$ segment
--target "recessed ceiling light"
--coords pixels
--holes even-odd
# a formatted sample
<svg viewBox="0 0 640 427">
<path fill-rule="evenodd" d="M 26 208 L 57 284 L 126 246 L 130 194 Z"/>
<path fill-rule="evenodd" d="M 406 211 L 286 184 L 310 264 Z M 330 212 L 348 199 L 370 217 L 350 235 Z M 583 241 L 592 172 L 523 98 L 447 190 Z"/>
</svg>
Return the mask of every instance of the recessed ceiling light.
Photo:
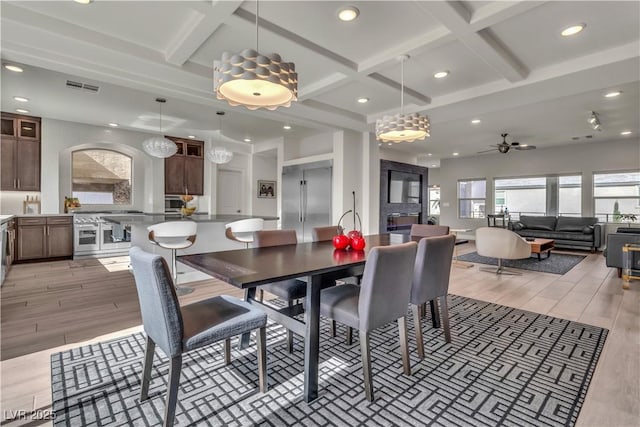
<svg viewBox="0 0 640 427">
<path fill-rule="evenodd" d="M 629 135 L 633 132 L 626 130 L 624 132 L 623 130 L 620 134 L 624 136 Z"/>
<path fill-rule="evenodd" d="M 471 120 L 472 125 L 473 124 L 477 124 L 481 123 L 481 120 L 479 119 L 475 119 Z"/>
<path fill-rule="evenodd" d="M 11 71 L 20 73 L 24 71 L 23 70 L 21 67 L 14 65 L 10 64 L 6 64 L 5 63 L 4 68 Z"/>
<path fill-rule="evenodd" d="M 446 71 L 440 71 L 433 74 L 434 78 L 438 79 L 443 78 L 449 75 L 449 71 L 444 70 Z"/>
<path fill-rule="evenodd" d="M 610 98 L 619 96 L 622 92 L 620 91 L 613 91 L 606 94 L 605 93 L 605 97 Z"/>
<path fill-rule="evenodd" d="M 453 154 L 452 152 L 453 156 L 457 156 L 460 154 L 457 152 L 453 152 Z"/>
<path fill-rule="evenodd" d="M 432 153 L 428 153 L 428 156 L 432 156 Z"/>
<path fill-rule="evenodd" d="M 393 144 L 390 142 L 386 144 L 389 146 L 390 146 Z"/>
<path fill-rule="evenodd" d="M 244 142 L 251 142 L 251 139 L 249 138 L 244 138 Z"/>
<path fill-rule="evenodd" d="M 15 110 L 16 112 L 25 114 L 30 112 L 29 110 L 25 109 L 24 109 L 19 108 Z"/>
<path fill-rule="evenodd" d="M 378 144 L 379 148 L 382 144 L 382 142 L 379 142 Z"/>
<path fill-rule="evenodd" d="M 188 138 L 190 139 L 194 139 L 197 137 L 194 135 L 188 135 Z"/>
<path fill-rule="evenodd" d="M 118 127 L 119 125 L 118 123 L 112 122 L 107 124 L 111 127 Z"/>
<path fill-rule="evenodd" d="M 288 130 L 292 129 L 291 128 L 291 126 L 289 125 L 285 125 L 284 124 L 283 129 Z"/>
<path fill-rule="evenodd" d="M 27 98 L 18 96 L 14 96 L 13 99 L 19 102 L 27 102 L 30 100 Z"/>
<path fill-rule="evenodd" d="M 357 102 L 363 104 L 368 102 L 369 100 L 369 98 L 363 97 L 357 99 Z"/>
<path fill-rule="evenodd" d="M 574 25 L 566 28 L 562 30 L 561 35 L 566 37 L 567 36 L 571 36 L 577 34 L 583 30 L 586 26 L 586 24 L 577 24 L 579 25 Z"/>
<path fill-rule="evenodd" d="M 73 0 L 77 3 L 85 5 L 89 4 L 94 0 Z"/>
<path fill-rule="evenodd" d="M 356 7 L 350 6 L 348 6 L 343 8 L 338 11 L 338 17 L 341 21 L 345 22 L 349 22 L 355 20 L 359 15 L 359 11 Z"/>
<path fill-rule="evenodd" d="M 436 164 L 432 164 L 431 167 L 436 167 L 437 165 Z"/>
</svg>

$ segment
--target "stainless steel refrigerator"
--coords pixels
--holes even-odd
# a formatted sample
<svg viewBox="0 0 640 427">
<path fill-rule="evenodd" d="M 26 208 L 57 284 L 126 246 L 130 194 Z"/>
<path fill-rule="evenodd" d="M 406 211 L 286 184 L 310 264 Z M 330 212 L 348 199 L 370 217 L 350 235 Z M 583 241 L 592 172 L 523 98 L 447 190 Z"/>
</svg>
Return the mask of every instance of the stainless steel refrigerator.
<svg viewBox="0 0 640 427">
<path fill-rule="evenodd" d="M 282 188 L 282 229 L 296 229 L 298 242 L 307 242 L 312 241 L 312 227 L 332 225 L 331 213 L 332 185 L 332 161 L 317 162 L 283 167 Z"/>
</svg>

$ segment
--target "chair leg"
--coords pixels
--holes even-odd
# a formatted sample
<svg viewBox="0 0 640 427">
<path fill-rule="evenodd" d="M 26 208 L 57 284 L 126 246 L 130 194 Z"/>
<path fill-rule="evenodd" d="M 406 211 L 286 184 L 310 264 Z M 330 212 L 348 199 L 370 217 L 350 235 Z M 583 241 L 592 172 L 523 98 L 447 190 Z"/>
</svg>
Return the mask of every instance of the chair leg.
<svg viewBox="0 0 640 427">
<path fill-rule="evenodd" d="M 265 394 L 268 390 L 267 364 L 266 345 L 266 327 L 261 327 L 256 333 L 256 335 L 258 358 L 259 383 L 260 391 Z"/>
<path fill-rule="evenodd" d="M 371 359 L 369 341 L 369 336 L 368 332 L 360 330 L 359 335 L 361 350 L 361 354 L 363 369 L 363 373 L 365 394 L 368 401 L 372 402 L 374 398 L 373 395 L 373 388 L 371 372 Z"/>
<path fill-rule="evenodd" d="M 351 346 L 352 344 L 353 327 L 347 326 L 346 335 L 346 345 Z"/>
<path fill-rule="evenodd" d="M 225 365 L 229 365 L 231 362 L 231 351 L 230 338 L 226 338 L 224 342 Z"/>
<path fill-rule="evenodd" d="M 259 292 L 259 301 L 262 302 L 263 302 L 264 298 L 264 290 L 260 289 Z"/>
<path fill-rule="evenodd" d="M 164 427 L 172 427 L 174 423 L 177 401 L 180 376 L 182 361 L 182 356 L 180 355 L 171 358 L 169 376 L 168 387 L 165 406 L 165 410 Z"/>
<path fill-rule="evenodd" d="M 413 315 L 414 321 L 414 325 L 416 341 L 418 355 L 421 361 L 424 359 L 424 348 L 423 337 L 422 324 L 420 314 L 420 308 L 421 304 L 419 305 L 413 305 L 412 303 L 411 307 Z"/>
<path fill-rule="evenodd" d="M 451 343 L 451 339 L 450 328 L 448 308 L 447 295 L 443 295 L 441 301 L 442 321 L 443 331 L 444 329 L 445 340 L 447 343 Z"/>
<path fill-rule="evenodd" d="M 430 307 L 432 319 L 432 324 L 434 328 L 439 328 L 440 326 L 440 317 L 437 298 L 430 301 Z"/>
<path fill-rule="evenodd" d="M 288 329 L 287 330 L 288 352 L 292 354 L 294 350 L 294 335 L 292 331 Z M 288 303 L 288 307 L 292 307 L 293 305 L 293 301 L 289 301 Z"/>
<path fill-rule="evenodd" d="M 331 322 L 331 336 L 334 337 L 336 336 L 336 321 L 332 319 Z"/>
<path fill-rule="evenodd" d="M 153 363 L 154 354 L 155 348 L 155 342 L 147 335 L 146 343 L 146 347 L 145 354 L 142 377 L 141 382 L 140 401 L 142 402 L 148 399 L 148 391 L 151 371 Z"/>
<path fill-rule="evenodd" d="M 403 371 L 405 375 L 411 375 L 411 371 L 409 354 L 408 343 L 406 322 L 406 318 L 403 316 L 398 319 L 398 323 L 401 352 L 402 356 L 403 364 Z"/>
</svg>

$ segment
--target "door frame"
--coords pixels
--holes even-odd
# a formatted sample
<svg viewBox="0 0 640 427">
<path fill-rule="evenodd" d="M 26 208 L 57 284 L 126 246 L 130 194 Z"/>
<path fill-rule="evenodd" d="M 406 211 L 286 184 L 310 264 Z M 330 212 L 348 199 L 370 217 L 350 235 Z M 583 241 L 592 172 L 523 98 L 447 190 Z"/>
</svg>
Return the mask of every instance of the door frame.
<svg viewBox="0 0 640 427">
<path fill-rule="evenodd" d="M 218 214 L 218 189 L 219 175 L 221 171 L 239 172 L 241 177 L 241 187 L 242 191 L 246 191 L 247 191 L 247 187 L 246 170 L 242 168 L 218 166 L 216 171 L 215 192 L 215 206 L 214 206 L 216 214 Z M 247 197 L 240 197 L 241 203 L 241 213 L 238 215 L 250 215 L 249 211 L 250 207 L 248 203 Z M 249 184 L 249 193 L 251 193 Z M 247 193 L 245 192 L 245 196 Z"/>
</svg>

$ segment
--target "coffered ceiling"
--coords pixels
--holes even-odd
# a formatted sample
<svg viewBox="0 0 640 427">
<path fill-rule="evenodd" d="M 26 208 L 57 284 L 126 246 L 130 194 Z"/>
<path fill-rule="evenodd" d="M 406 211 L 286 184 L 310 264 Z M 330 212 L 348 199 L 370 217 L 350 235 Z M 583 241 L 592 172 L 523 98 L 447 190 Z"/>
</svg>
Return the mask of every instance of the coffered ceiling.
<svg viewBox="0 0 640 427">
<path fill-rule="evenodd" d="M 469 157 L 501 141 L 499 134 L 507 131 L 515 140 L 541 147 L 625 138 L 619 132 L 630 129 L 636 141 L 640 127 L 640 3 L 636 1 L 512 1 L 443 2 L 439 1 L 260 1 L 259 51 L 279 53 L 285 61 L 295 62 L 299 78 L 299 101 L 289 108 L 253 112 L 218 101 L 212 91 L 212 64 L 224 52 L 256 47 L 255 1 L 115 1 L 95 0 L 87 6 L 70 1 L 1 1 L 2 62 L 24 64 L 23 74 L 2 70 L 2 111 L 23 107 L 12 96 L 27 96 L 31 114 L 99 125 L 116 122 L 123 128 L 150 131 L 158 128 L 156 96 L 166 97 L 164 130 L 171 135 L 209 137 L 220 127 L 215 111 L 224 110 L 223 134 L 238 141 L 250 138 L 253 143 L 280 137 L 296 139 L 333 129 L 373 131 L 376 118 L 399 111 L 401 72 L 397 56 L 405 54 L 412 56 L 405 64 L 405 111 L 428 114 L 432 123 L 431 137 L 424 141 L 386 147 L 437 160 L 451 157 L 454 151 Z M 350 4 L 361 12 L 354 22 L 341 22 L 336 18 L 339 9 Z M 65 87 L 67 79 L 100 86 L 97 94 Z M 591 111 L 598 111 L 604 131 L 594 132 L 586 122 Z M 579 23 L 587 24 L 583 31 L 569 38 L 559 35 L 564 28 Z M 614 90 L 623 91 L 619 97 L 605 99 L 604 94 Z M 449 76 L 435 80 L 433 73 L 446 70 Z M 361 97 L 370 98 L 366 104 L 356 102 Z M 480 123 L 472 126 L 471 119 L 481 119 Z"/>
</svg>

